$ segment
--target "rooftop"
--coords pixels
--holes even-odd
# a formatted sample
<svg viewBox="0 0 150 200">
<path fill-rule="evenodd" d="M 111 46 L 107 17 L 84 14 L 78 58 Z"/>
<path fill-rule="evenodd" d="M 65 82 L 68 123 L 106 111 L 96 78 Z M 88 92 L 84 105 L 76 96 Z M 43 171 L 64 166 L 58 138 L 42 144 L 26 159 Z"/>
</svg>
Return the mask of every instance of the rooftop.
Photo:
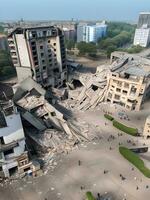
<svg viewBox="0 0 150 200">
<path fill-rule="evenodd" d="M 7 136 L 11 134 L 16 134 L 15 140 L 20 139 L 21 139 L 20 136 L 24 136 L 24 133 L 21 120 L 20 115 L 18 112 L 17 114 L 13 114 L 5 117 L 6 123 L 7 123 L 7 127 L 4 127 L 0 128 L 0 137 L 3 136 Z"/>
<path fill-rule="evenodd" d="M 125 71 L 125 73 L 132 75 L 139 76 L 148 76 L 150 73 L 149 71 L 149 73 L 145 71 L 143 71 L 145 70 L 141 68 L 136 66 L 129 66 Z"/>
</svg>

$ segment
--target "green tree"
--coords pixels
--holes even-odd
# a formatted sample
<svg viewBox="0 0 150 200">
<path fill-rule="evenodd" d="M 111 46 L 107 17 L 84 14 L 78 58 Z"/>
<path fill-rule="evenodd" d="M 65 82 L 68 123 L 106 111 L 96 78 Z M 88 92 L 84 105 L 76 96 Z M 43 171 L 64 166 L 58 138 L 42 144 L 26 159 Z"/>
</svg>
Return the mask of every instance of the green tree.
<svg viewBox="0 0 150 200">
<path fill-rule="evenodd" d="M 67 40 L 65 41 L 66 47 L 69 51 L 70 50 L 75 47 L 75 41 L 73 40 Z"/>
<path fill-rule="evenodd" d="M 96 44 L 95 43 L 91 43 L 81 42 L 77 44 L 77 48 L 78 48 L 81 55 L 90 54 L 96 54 L 97 50 Z"/>
</svg>

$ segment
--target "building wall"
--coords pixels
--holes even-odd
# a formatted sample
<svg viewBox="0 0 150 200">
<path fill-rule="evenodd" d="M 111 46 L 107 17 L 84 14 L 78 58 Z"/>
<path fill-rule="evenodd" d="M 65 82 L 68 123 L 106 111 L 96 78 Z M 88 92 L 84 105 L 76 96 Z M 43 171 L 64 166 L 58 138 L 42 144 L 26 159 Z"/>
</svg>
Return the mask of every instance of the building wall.
<svg viewBox="0 0 150 200">
<path fill-rule="evenodd" d="M 31 65 L 30 61 L 29 54 L 27 47 L 27 44 L 25 39 L 24 34 L 16 34 L 16 35 L 15 37 L 18 48 L 18 53 L 20 60 L 20 65 L 24 67 L 30 67 Z"/>
<path fill-rule="evenodd" d="M 25 79 L 29 77 L 32 77 L 32 73 L 31 68 L 27 67 L 16 67 L 17 76 L 18 80 L 19 83 L 23 81 Z"/>
<path fill-rule="evenodd" d="M 146 120 L 143 132 L 143 135 L 145 138 L 150 137 L 150 116 L 148 116 Z"/>
<path fill-rule="evenodd" d="M 150 29 L 138 28 L 140 29 L 136 29 L 135 34 L 134 41 L 134 45 L 139 45 L 143 47 L 147 47 L 149 45 L 150 41 Z"/>
</svg>

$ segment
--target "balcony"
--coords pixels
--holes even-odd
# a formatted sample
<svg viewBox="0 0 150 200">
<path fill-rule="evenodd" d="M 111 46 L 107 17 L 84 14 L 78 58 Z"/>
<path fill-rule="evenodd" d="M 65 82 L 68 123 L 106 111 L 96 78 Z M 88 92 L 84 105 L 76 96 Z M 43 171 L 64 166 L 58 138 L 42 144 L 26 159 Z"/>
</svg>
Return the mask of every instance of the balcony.
<svg viewBox="0 0 150 200">
<path fill-rule="evenodd" d="M 0 152 L 6 151 L 18 146 L 18 142 L 16 141 L 14 141 L 8 144 L 0 144 Z"/>
</svg>

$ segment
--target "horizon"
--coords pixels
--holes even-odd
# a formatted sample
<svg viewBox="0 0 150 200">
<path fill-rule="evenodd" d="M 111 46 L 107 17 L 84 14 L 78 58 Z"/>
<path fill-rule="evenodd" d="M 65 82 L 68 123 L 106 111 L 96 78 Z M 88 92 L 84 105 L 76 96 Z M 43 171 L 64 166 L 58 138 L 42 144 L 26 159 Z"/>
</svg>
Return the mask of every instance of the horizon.
<svg viewBox="0 0 150 200">
<path fill-rule="evenodd" d="M 17 21 L 22 18 L 26 21 L 49 21 L 53 20 L 54 21 L 71 21 L 71 19 L 83 21 L 94 20 L 118 21 L 135 22 L 135 24 L 138 20 L 139 13 L 148 11 L 147 8 L 150 8 L 150 0 L 137 0 L 130 0 L 123 1 L 117 0 L 93 0 L 95 1 L 81 0 L 72 1 L 68 0 L 54 0 L 56 1 L 48 0 L 38 1 L 38 2 L 34 0 L 30 1 L 28 0 L 20 2 L 19 0 L 14 0 L 12 5 L 12 0 L 0 0 L 1 8 L 0 17 L 0 21 Z"/>
</svg>

